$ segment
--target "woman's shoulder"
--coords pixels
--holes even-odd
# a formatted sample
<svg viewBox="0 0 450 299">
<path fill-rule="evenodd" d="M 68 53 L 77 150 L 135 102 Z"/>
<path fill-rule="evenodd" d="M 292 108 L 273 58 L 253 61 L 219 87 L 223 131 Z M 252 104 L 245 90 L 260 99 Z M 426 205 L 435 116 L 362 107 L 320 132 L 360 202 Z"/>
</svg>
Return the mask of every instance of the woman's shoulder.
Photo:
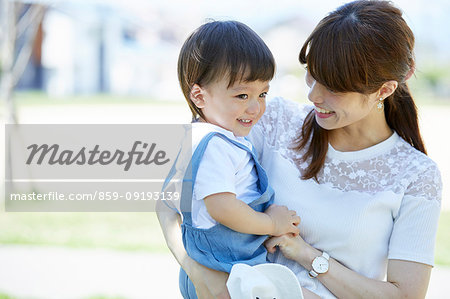
<svg viewBox="0 0 450 299">
<path fill-rule="evenodd" d="M 422 197 L 428 199 L 434 199 L 441 200 L 442 182 L 440 171 L 437 163 L 428 156 L 415 148 L 407 142 L 401 138 L 397 145 L 397 160 L 403 170 L 404 179 L 403 182 L 409 186 L 406 186 L 406 194 Z"/>
<path fill-rule="evenodd" d="M 304 104 L 280 97 L 274 97 L 268 101 L 266 111 L 266 115 L 273 118 L 277 118 L 280 116 L 287 114 L 291 116 L 293 115 L 306 117 L 307 113 L 309 113 L 314 107 L 311 105 Z"/>
<path fill-rule="evenodd" d="M 312 110 L 312 106 L 302 104 L 280 97 L 271 98 L 267 103 L 265 113 L 252 131 L 250 138 L 255 139 L 255 135 L 259 135 L 263 138 L 265 143 L 271 146 L 277 147 L 285 141 L 299 134 L 305 118 L 308 113 Z"/>
<path fill-rule="evenodd" d="M 286 144 L 287 141 L 292 139 L 299 135 L 304 120 L 307 114 L 312 110 L 312 106 L 302 104 L 280 97 L 276 97 L 267 101 L 266 107 L 266 111 L 256 125 L 252 129 L 248 137 L 257 150 L 258 154 L 261 154 L 263 149 L 266 145 L 272 148 L 278 148 Z"/>
<path fill-rule="evenodd" d="M 269 129 L 273 129 L 277 131 L 285 133 L 286 132 L 293 129 L 298 132 L 303 124 L 303 122 L 307 115 L 313 108 L 313 106 L 299 103 L 280 97 L 276 97 L 270 100 L 269 100 L 266 107 L 266 111 L 261 120 L 262 125 Z"/>
<path fill-rule="evenodd" d="M 405 166 L 410 165 L 406 169 L 411 168 L 417 171 L 439 171 L 437 163 L 424 153 L 415 148 L 410 144 L 402 138 L 400 137 L 396 146 L 397 148 L 397 154 L 400 160 L 404 160 Z"/>
</svg>

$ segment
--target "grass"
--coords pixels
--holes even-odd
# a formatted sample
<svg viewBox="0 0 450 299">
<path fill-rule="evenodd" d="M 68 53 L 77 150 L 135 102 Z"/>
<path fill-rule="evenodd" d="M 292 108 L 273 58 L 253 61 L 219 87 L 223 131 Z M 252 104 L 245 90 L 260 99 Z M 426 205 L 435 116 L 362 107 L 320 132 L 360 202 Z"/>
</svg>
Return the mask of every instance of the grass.
<svg viewBox="0 0 450 299">
<path fill-rule="evenodd" d="M 129 251 L 141 251 L 159 253 L 169 253 L 166 245 L 155 213 L 147 213 L 0 213 L 0 244 L 42 245 L 49 246 L 61 246 L 75 248 L 102 248 Z M 438 230 L 435 259 L 436 265 L 450 266 L 450 211 L 442 211 Z"/>
<path fill-rule="evenodd" d="M 94 295 L 96 296 L 92 296 L 82 299 L 124 299 L 124 297 L 114 297 L 99 295 Z M 11 296 L 1 293 L 0 294 L 0 299 L 18 299 L 20 298 L 16 297 Z M 22 298 L 20 299 L 26 299 L 24 298 L 20 297 Z"/>
<path fill-rule="evenodd" d="M 151 98 L 143 96 L 124 95 L 100 94 L 78 95 L 58 97 L 59 96 L 51 96 L 41 91 L 16 91 L 14 94 L 14 98 L 15 102 L 18 107 L 29 106 L 39 106 L 82 105 L 149 105 L 186 105 L 181 93 L 178 98 L 171 100 L 164 100 Z M 438 96 L 428 89 L 421 89 L 412 91 L 416 105 L 450 106 L 450 99 L 447 97 Z M 301 93 L 298 97 L 297 101 L 304 103 L 309 103 L 306 97 L 306 93 Z"/>
<path fill-rule="evenodd" d="M 435 262 L 437 265 L 450 266 L 450 210 L 442 212 L 440 217 L 438 230 L 437 235 L 436 247 L 435 254 Z"/>
<path fill-rule="evenodd" d="M 12 244 L 58 246 L 77 248 L 103 248 L 130 251 L 163 252 L 168 252 L 157 218 L 155 213 L 93 213 L 0 213 L 0 244 Z"/>
</svg>

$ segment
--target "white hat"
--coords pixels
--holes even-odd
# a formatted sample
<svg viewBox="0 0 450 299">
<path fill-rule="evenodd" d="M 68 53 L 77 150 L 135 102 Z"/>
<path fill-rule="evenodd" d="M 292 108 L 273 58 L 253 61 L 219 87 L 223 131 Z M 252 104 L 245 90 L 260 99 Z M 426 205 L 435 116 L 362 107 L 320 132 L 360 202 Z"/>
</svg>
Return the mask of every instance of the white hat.
<svg viewBox="0 0 450 299">
<path fill-rule="evenodd" d="M 232 299 L 253 299 L 257 298 L 262 299 L 302 299 L 303 296 L 300 285 L 294 273 L 287 267 L 279 264 L 269 263 L 250 266 L 246 264 L 235 264 L 232 268 L 226 285 Z"/>
</svg>

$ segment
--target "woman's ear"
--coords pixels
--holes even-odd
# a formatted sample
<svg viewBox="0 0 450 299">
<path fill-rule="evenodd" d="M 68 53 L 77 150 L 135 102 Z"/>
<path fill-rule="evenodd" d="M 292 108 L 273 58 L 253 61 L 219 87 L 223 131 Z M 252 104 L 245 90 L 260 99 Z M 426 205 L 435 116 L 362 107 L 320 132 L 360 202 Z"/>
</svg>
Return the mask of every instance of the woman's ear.
<svg viewBox="0 0 450 299">
<path fill-rule="evenodd" d="M 394 80 L 389 81 L 385 82 L 379 90 L 377 98 L 382 98 L 384 99 L 388 97 L 392 94 L 394 93 L 398 86 L 398 82 Z"/>
<path fill-rule="evenodd" d="M 194 84 L 194 85 L 191 90 L 190 95 L 190 99 L 195 105 L 198 109 L 204 108 L 205 104 L 204 95 L 204 91 L 198 84 Z"/>
</svg>

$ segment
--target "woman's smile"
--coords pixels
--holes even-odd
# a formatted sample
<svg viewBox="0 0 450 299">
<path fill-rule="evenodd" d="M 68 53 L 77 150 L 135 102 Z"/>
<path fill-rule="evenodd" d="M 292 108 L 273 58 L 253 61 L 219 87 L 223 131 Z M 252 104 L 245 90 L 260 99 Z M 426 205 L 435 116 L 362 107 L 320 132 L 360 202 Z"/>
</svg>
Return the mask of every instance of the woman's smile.
<svg viewBox="0 0 450 299">
<path fill-rule="evenodd" d="M 315 105 L 315 111 L 316 115 L 320 118 L 326 118 L 331 117 L 334 113 L 335 115 L 334 111 L 324 109 Z"/>
</svg>

